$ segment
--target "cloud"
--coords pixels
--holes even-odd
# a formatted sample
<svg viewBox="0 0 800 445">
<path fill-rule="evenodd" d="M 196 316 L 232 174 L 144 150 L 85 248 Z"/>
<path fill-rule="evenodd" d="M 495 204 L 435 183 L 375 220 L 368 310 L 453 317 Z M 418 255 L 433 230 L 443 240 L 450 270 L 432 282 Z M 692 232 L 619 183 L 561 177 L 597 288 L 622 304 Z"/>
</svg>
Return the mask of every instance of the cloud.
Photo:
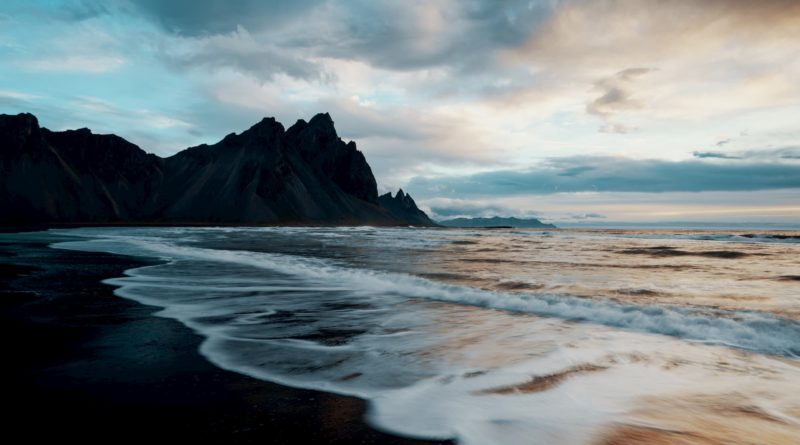
<svg viewBox="0 0 800 445">
<path fill-rule="evenodd" d="M 729 54 L 741 56 L 741 51 L 749 52 L 773 39 L 797 37 L 800 6 L 795 0 L 764 0 L 756 3 L 746 0 L 708 0 L 701 2 L 690 0 L 569 0 L 560 3 L 546 23 L 521 47 L 516 55 L 520 57 L 534 57 L 545 62 L 591 71 L 592 67 L 601 68 L 631 66 L 631 61 L 639 61 L 638 66 L 658 66 L 660 62 L 668 62 L 673 59 L 698 58 L 719 51 L 709 62 L 726 61 Z M 742 44 L 733 51 L 726 46 L 734 43 Z"/>
<path fill-rule="evenodd" d="M 581 220 L 602 219 L 606 219 L 607 217 L 606 215 L 595 213 L 582 213 L 580 214 L 573 214 L 569 215 L 570 218 L 574 220 Z"/>
<path fill-rule="evenodd" d="M 692 160 L 686 161 L 642 160 L 621 157 L 603 156 L 574 156 L 561 158 L 554 158 L 536 167 L 524 171 L 502 170 L 463 176 L 433 178 L 419 177 L 412 180 L 408 188 L 423 193 L 437 186 L 446 191 L 443 196 L 477 196 L 598 192 L 642 192 L 647 193 L 725 191 L 746 191 L 800 188 L 800 165 L 772 163 L 715 163 Z"/>
<path fill-rule="evenodd" d="M 754 150 L 741 151 L 740 156 L 746 159 L 759 160 L 800 160 L 800 146 L 788 146 L 784 147 Z"/>
<path fill-rule="evenodd" d="M 90 128 L 95 134 L 104 134 L 113 133 L 137 145 L 146 151 L 164 156 L 172 154 L 187 147 L 185 135 L 191 135 L 197 128 L 191 120 L 191 116 L 185 116 L 180 113 L 171 113 L 143 108 L 130 109 L 100 98 L 89 96 L 71 96 L 68 102 L 63 107 L 45 103 L 40 96 L 18 93 L 12 95 L 25 102 L 7 102 L 0 91 L 0 112 L 9 113 L 31 112 L 37 116 L 41 126 L 57 131 L 80 128 Z"/>
<path fill-rule="evenodd" d="M 633 86 L 638 78 L 653 70 L 646 68 L 628 68 L 617 73 L 610 77 L 602 79 L 595 83 L 595 89 L 601 94 L 587 105 L 586 108 L 587 113 L 603 117 L 608 117 L 623 111 L 641 108 L 643 104 L 634 98 Z"/>
<path fill-rule="evenodd" d="M 281 48 L 271 43 L 259 41 L 240 24 L 230 33 L 194 38 L 171 38 L 161 44 L 161 55 L 169 66 L 180 69 L 214 69 L 229 68 L 252 76 L 262 81 L 269 81 L 277 75 L 282 74 L 295 78 L 307 80 L 323 80 L 329 77 L 318 63 L 296 55 L 292 51 Z"/>
<path fill-rule="evenodd" d="M 112 9 L 111 1 L 107 2 L 102 2 L 86 0 L 74 0 L 60 5 L 57 11 L 64 19 L 71 21 L 81 21 L 112 13 Z"/>
<path fill-rule="evenodd" d="M 301 20 L 315 7 L 324 2 L 320 0 L 205 0 L 201 1 L 191 0 L 129 0 L 136 8 L 168 31 L 184 36 L 205 36 L 235 32 L 239 26 L 249 29 L 278 28 L 293 20 Z"/>
<path fill-rule="evenodd" d="M 360 104 L 354 99 L 331 99 L 320 100 L 319 107 L 329 112 L 336 120 L 337 129 L 341 129 L 342 136 L 356 140 L 370 138 L 394 139 L 409 144 L 418 144 L 433 137 L 438 131 L 442 131 L 435 122 L 426 122 L 420 119 L 419 115 L 413 108 L 405 107 L 395 107 L 388 113 L 384 110 Z"/>
<path fill-rule="evenodd" d="M 629 133 L 635 129 L 620 123 L 614 122 L 616 116 L 627 111 L 640 109 L 644 107 L 644 103 L 636 97 L 636 85 L 638 78 L 652 71 L 650 68 L 629 68 L 618 72 L 612 76 L 600 80 L 595 83 L 594 88 L 600 95 L 586 105 L 586 113 L 602 118 L 607 123 L 600 128 L 600 132 L 615 133 Z"/>
<path fill-rule="evenodd" d="M 680 186 L 660 184 L 667 169 L 676 183 L 698 184 L 698 179 L 681 177 L 668 161 L 638 161 L 600 156 L 597 165 L 585 160 L 587 152 L 643 158 L 683 159 L 697 149 L 685 172 L 723 174 L 715 170 L 696 169 L 692 161 L 723 170 L 735 164 L 744 167 L 780 163 L 794 166 L 800 153 L 789 149 L 798 139 L 796 123 L 800 107 L 800 25 L 800 3 L 795 1 L 587 0 L 495 1 L 329 0 L 267 1 L 51 0 L 1 3 L 0 59 L 5 89 L 40 95 L 46 99 L 25 102 L 10 96 L 0 97 L 0 105 L 11 111 L 33 111 L 60 124 L 112 131 L 148 147 L 186 147 L 246 128 L 263 116 L 275 116 L 287 125 L 322 111 L 331 112 L 342 137 L 356 139 L 383 186 L 406 187 L 410 178 L 428 181 L 427 196 L 455 196 L 449 185 L 483 173 L 510 187 L 558 190 L 632 189 L 648 180 L 614 168 L 645 169 L 660 185 L 652 190 Z M 117 113 L 77 106 L 75 97 L 90 95 L 116 105 Z M 745 141 L 736 135 L 743 127 L 752 131 Z M 75 75 L 78 68 L 103 77 Z M 577 154 L 569 164 L 555 161 Z M 746 145 L 764 150 L 746 154 Z"/>
<path fill-rule="evenodd" d="M 231 68 L 268 82 L 278 73 L 306 80 L 329 80 L 333 75 L 322 68 L 321 60 L 360 61 L 374 68 L 400 72 L 441 69 L 461 75 L 477 75 L 494 72 L 499 66 L 496 62 L 497 50 L 522 45 L 537 25 L 548 17 L 552 9 L 550 2 L 508 1 L 499 6 L 495 1 L 483 0 L 467 3 L 451 0 L 436 2 L 393 0 L 382 2 L 359 0 L 344 2 L 302 1 L 298 2 L 286 1 L 263 2 L 253 0 L 193 2 L 186 1 L 166 2 L 146 0 L 134 0 L 136 9 L 168 32 L 161 46 L 167 63 L 175 67 Z M 455 84 L 451 82 L 434 83 L 429 89 L 443 92 Z"/>
<path fill-rule="evenodd" d="M 699 158 L 705 158 L 728 159 L 742 159 L 741 157 L 717 152 L 705 151 L 707 152 L 696 151 L 692 153 L 694 157 Z"/>
<path fill-rule="evenodd" d="M 374 66 L 399 70 L 405 70 L 446 66 L 461 72 L 482 72 L 493 65 L 486 60 L 493 60 L 495 49 L 515 47 L 525 42 L 538 25 L 550 15 L 552 9 L 550 3 L 515 0 L 500 3 L 489 0 L 466 2 L 451 0 L 435 2 L 397 0 L 382 2 L 362 0 L 339 3 L 335 9 L 337 21 L 342 25 L 334 29 L 333 36 L 338 44 L 328 46 L 321 51 L 330 56 L 366 60 Z"/>
<path fill-rule="evenodd" d="M 746 191 L 679 192 L 650 193 L 626 192 L 530 194 L 501 196 L 499 195 L 453 198 L 467 207 L 470 203 L 494 205 L 510 209 L 510 215 L 528 215 L 560 225 L 564 223 L 586 223 L 592 221 L 718 221 L 743 222 L 762 221 L 781 222 L 796 227 L 800 210 L 797 200 L 797 189 Z M 411 192 L 418 204 L 431 202 L 432 206 L 449 198 L 419 198 L 420 191 L 415 189 Z"/>
<path fill-rule="evenodd" d="M 95 73 L 105 73 L 114 71 L 120 68 L 126 63 L 124 58 L 118 56 L 88 55 L 90 56 L 78 55 L 70 55 L 66 56 L 62 56 L 39 58 L 25 61 L 23 64 L 27 69 L 35 71 L 72 72 Z"/>
<path fill-rule="evenodd" d="M 43 98 L 40 96 L 17 91 L 5 90 L 0 90 L 0 105 L 16 107 L 23 109 L 31 105 L 35 101 Z"/>
<path fill-rule="evenodd" d="M 114 104 L 98 98 L 86 96 L 74 98 L 73 106 L 81 111 L 112 116 L 119 119 L 128 120 L 135 122 L 140 126 L 159 128 L 179 127 L 186 128 L 194 127 L 194 125 L 176 117 L 170 116 L 144 109 L 131 110 L 121 108 Z"/>
<path fill-rule="evenodd" d="M 547 19 L 552 10 L 551 2 L 520 0 L 505 1 L 501 4 L 490 0 L 480 0 L 467 3 L 453 0 L 435 2 L 396 0 L 376 2 L 369 0 L 355 0 L 344 2 L 328 2 L 320 0 L 274 0 L 269 2 L 256 0 L 211 0 L 200 2 L 188 0 L 165 1 L 155 0 L 131 0 L 137 10 L 172 34 L 189 38 L 204 38 L 236 32 L 240 27 L 249 30 L 261 45 L 274 45 L 279 42 L 281 47 L 302 53 L 306 56 L 364 61 L 373 66 L 395 70 L 409 70 L 440 67 L 455 68 L 462 72 L 484 71 L 491 66 L 486 60 L 494 59 L 494 49 L 515 47 L 524 43 L 539 23 Z"/>
<path fill-rule="evenodd" d="M 469 165 L 503 165 L 498 159 L 499 151 L 487 140 L 485 128 L 478 124 L 459 107 L 451 110 L 444 106 L 423 109 L 402 103 L 375 105 L 367 99 L 373 91 L 366 89 L 364 98 L 355 95 L 348 97 L 331 95 L 325 85 L 300 83 L 287 79 L 277 79 L 270 83 L 261 83 L 241 74 L 224 75 L 210 87 L 209 95 L 221 105 L 246 110 L 246 116 L 236 125 L 245 126 L 264 116 L 274 116 L 288 126 L 299 118 L 306 118 L 322 111 L 330 112 L 339 134 L 343 138 L 355 140 L 359 148 L 364 151 L 380 183 L 393 189 L 402 186 L 411 176 Z M 361 77 L 348 77 L 340 81 L 360 84 Z M 303 97 L 287 96 L 287 91 L 300 91 Z M 356 86 L 347 90 L 358 91 Z"/>
<path fill-rule="evenodd" d="M 599 128 L 598 130 L 600 133 L 621 134 L 627 134 L 635 131 L 638 127 L 633 127 L 618 123 L 607 123 Z"/>
<path fill-rule="evenodd" d="M 794 81 L 800 73 L 800 48 L 789 43 L 800 38 L 800 2 L 792 0 L 766 0 L 760 3 L 741 0 L 673 1 L 645 0 L 568 0 L 558 4 L 551 16 L 538 27 L 525 44 L 505 52 L 504 59 L 510 66 L 532 66 L 540 77 L 555 78 L 577 90 L 593 84 L 592 96 L 586 101 L 586 113 L 620 124 L 612 119 L 618 114 L 625 114 L 624 127 L 606 124 L 601 131 L 623 133 L 637 127 L 655 127 L 667 120 L 685 122 L 700 118 L 723 117 L 735 112 L 762 110 L 766 107 L 800 105 L 800 84 Z M 619 71 L 631 67 L 646 67 L 652 70 L 646 73 L 632 72 L 633 76 L 627 78 Z M 537 92 L 539 85 L 532 82 L 527 88 Z M 529 96 L 522 91 L 515 96 Z M 560 94 L 569 95 L 569 89 Z"/>
<path fill-rule="evenodd" d="M 768 162 L 779 162 L 782 160 L 795 160 L 800 159 L 800 146 L 785 146 L 787 147 L 754 149 L 735 151 L 725 153 L 713 151 L 697 151 L 693 152 L 693 156 L 697 158 L 711 158 L 731 160 L 759 161 Z"/>
<path fill-rule="evenodd" d="M 64 11 L 71 6 L 65 5 L 56 12 L 48 11 L 42 12 L 35 8 L 38 4 L 32 3 L 30 11 L 19 12 L 0 36 L 0 54 L 4 53 L 0 64 L 7 65 L 3 70 L 19 75 L 20 71 L 59 74 L 70 73 L 106 74 L 120 71 L 128 65 L 128 57 L 136 52 L 129 45 L 127 40 L 130 36 L 121 37 L 118 29 L 101 25 L 102 20 L 94 15 L 82 18 L 70 16 Z"/>
<path fill-rule="evenodd" d="M 529 210 L 525 210 L 511 206 L 479 200 L 472 200 L 441 198 L 435 198 L 422 201 L 418 203 L 424 207 L 433 219 L 449 219 L 463 217 L 469 218 L 478 217 L 491 217 L 495 216 L 508 217 L 532 218 L 538 215 L 534 212 Z"/>
</svg>

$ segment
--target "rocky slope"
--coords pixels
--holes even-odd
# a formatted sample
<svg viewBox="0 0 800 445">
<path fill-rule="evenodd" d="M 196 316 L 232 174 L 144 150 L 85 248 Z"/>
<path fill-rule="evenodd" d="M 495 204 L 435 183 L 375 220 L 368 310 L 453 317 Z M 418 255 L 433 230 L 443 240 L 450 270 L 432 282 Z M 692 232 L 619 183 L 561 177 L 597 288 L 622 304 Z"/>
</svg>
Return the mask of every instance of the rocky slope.
<svg viewBox="0 0 800 445">
<path fill-rule="evenodd" d="M 411 196 L 404 193 L 401 188 L 393 198 L 390 192 L 380 196 L 378 199 L 379 204 L 384 208 L 395 218 L 402 221 L 406 221 L 408 224 L 426 226 L 435 225 L 423 211 L 419 209 Z"/>
<path fill-rule="evenodd" d="M 160 158 L 115 135 L 97 135 L 87 129 L 53 132 L 39 126 L 33 114 L 0 115 L 0 224 L 113 223 L 184 224 L 329 224 L 434 225 L 415 205 L 402 213 L 381 205 L 374 176 L 363 155 L 352 142 L 346 143 L 339 139 L 329 114 L 318 114 L 308 122 L 300 120 L 287 130 L 272 118 L 266 118 L 241 134 L 230 134 L 216 144 L 193 147 L 167 158 Z"/>
</svg>

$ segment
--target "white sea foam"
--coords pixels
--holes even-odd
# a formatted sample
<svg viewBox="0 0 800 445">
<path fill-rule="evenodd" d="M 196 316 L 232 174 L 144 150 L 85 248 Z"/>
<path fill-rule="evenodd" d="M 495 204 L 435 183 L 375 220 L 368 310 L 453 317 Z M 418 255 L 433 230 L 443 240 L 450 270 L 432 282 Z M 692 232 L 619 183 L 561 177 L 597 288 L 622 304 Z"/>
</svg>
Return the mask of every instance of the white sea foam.
<svg viewBox="0 0 800 445">
<path fill-rule="evenodd" d="M 385 430 L 413 437 L 454 438 L 468 444 L 517 443 L 568 444 L 587 443 L 605 424 L 620 420 L 635 400 L 676 390 L 725 391 L 742 386 L 779 397 L 781 392 L 769 386 L 776 375 L 753 378 L 753 370 L 781 365 L 771 358 L 732 353 L 728 349 L 687 343 L 683 340 L 793 357 L 799 354 L 800 324 L 758 312 L 715 311 L 711 309 L 629 304 L 549 293 L 531 294 L 491 291 L 429 280 L 409 274 L 355 267 L 341 259 L 201 247 L 187 241 L 205 240 L 219 232 L 235 236 L 243 232 L 234 230 L 155 229 L 66 231 L 87 239 L 54 245 L 61 248 L 162 258 L 166 264 L 130 270 L 125 277 L 108 280 L 123 297 L 163 308 L 159 315 L 177 319 L 205 337 L 200 353 L 222 368 L 287 385 L 354 395 L 370 400 L 369 422 Z M 486 390 L 522 384 L 533 377 L 556 374 L 583 364 L 595 365 L 600 371 L 576 375 L 547 390 L 504 395 Z M 409 233 L 359 227 L 357 235 L 344 235 L 345 230 L 323 231 L 325 239 L 359 240 L 367 233 L 379 239 Z M 302 239 L 317 229 L 269 229 L 246 229 Z M 435 245 L 440 241 L 393 239 L 392 246 L 413 249 Z M 789 381 L 798 381 L 798 367 L 785 368 Z M 679 361 L 683 365 L 677 370 L 665 370 Z"/>
<path fill-rule="evenodd" d="M 300 278 L 306 286 L 337 286 L 341 289 L 387 295 L 443 301 L 599 324 L 649 333 L 667 335 L 700 342 L 734 347 L 763 353 L 793 356 L 800 356 L 800 322 L 754 312 L 712 311 L 705 309 L 649 305 L 625 304 L 612 301 L 542 293 L 536 294 L 492 291 L 442 283 L 410 275 L 344 267 L 326 260 L 288 255 L 187 247 L 149 239 L 134 238 L 123 240 L 99 240 L 59 243 L 56 247 L 83 250 L 106 250 L 118 253 L 153 255 L 172 260 L 184 258 L 216 262 L 230 262 L 268 270 Z M 126 284 L 112 279 L 111 284 Z"/>
</svg>

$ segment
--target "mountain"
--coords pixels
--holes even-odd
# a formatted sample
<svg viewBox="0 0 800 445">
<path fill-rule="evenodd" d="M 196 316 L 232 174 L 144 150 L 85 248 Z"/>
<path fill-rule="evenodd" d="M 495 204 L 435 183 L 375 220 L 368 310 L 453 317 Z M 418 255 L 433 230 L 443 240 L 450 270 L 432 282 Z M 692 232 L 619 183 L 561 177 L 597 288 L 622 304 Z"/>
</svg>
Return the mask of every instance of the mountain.
<svg viewBox="0 0 800 445">
<path fill-rule="evenodd" d="M 557 227 L 551 224 L 543 223 L 539 220 L 534 218 L 521 219 L 513 217 L 495 217 L 489 218 L 457 218 L 448 220 L 438 221 L 439 224 L 448 227 L 478 228 L 493 227 L 531 228 L 541 228 L 552 229 Z"/>
<path fill-rule="evenodd" d="M 240 134 L 231 133 L 216 144 L 192 147 L 167 158 L 160 158 L 115 135 L 97 135 L 86 129 L 54 132 L 40 126 L 32 114 L 0 115 L 0 224 L 100 224 L 109 223 L 152 224 L 327 224 L 434 225 L 416 206 L 410 197 L 403 202 L 412 204 L 402 212 L 381 205 L 374 176 L 365 158 L 353 142 L 346 143 L 338 137 L 331 116 L 319 113 L 308 122 L 299 120 L 287 130 L 273 118 L 266 118 Z"/>
<path fill-rule="evenodd" d="M 393 198 L 390 192 L 382 195 L 378 198 L 379 203 L 383 208 L 387 209 L 392 216 L 399 220 L 406 221 L 413 225 L 429 226 L 436 225 L 424 212 L 417 207 L 415 202 L 411 196 L 404 193 L 401 188 Z"/>
<path fill-rule="evenodd" d="M 0 221 L 8 223 L 72 222 L 85 221 L 119 221 L 138 218 L 143 208 L 151 208 L 164 175 L 162 159 L 146 153 L 132 144 L 114 135 L 94 135 L 87 129 L 58 132 L 52 132 L 39 126 L 35 116 L 28 114 L 21 114 L 16 116 L 0 115 Z"/>
</svg>

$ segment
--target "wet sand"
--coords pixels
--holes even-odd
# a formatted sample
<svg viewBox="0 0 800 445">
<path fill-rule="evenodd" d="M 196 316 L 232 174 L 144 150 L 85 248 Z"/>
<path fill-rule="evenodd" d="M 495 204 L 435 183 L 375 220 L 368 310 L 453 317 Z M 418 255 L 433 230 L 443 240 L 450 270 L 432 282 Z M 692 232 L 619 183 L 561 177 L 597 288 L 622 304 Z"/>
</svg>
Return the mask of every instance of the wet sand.
<svg viewBox="0 0 800 445">
<path fill-rule="evenodd" d="M 99 282 L 103 279 L 122 275 L 125 269 L 147 264 L 136 259 L 103 254 L 56 250 L 34 241 L 5 241 L 0 242 L 0 324 L 6 349 L 3 372 L 5 406 L 11 414 L 5 420 L 7 437 L 24 437 L 28 441 L 76 439 L 88 443 L 140 440 L 160 441 L 167 438 L 208 443 L 348 443 L 413 444 L 430 443 L 391 436 L 372 429 L 362 420 L 366 405 L 363 400 L 273 384 L 216 368 L 196 352 L 202 338 L 175 321 L 152 315 L 158 310 L 112 295 L 113 287 Z"/>
</svg>

